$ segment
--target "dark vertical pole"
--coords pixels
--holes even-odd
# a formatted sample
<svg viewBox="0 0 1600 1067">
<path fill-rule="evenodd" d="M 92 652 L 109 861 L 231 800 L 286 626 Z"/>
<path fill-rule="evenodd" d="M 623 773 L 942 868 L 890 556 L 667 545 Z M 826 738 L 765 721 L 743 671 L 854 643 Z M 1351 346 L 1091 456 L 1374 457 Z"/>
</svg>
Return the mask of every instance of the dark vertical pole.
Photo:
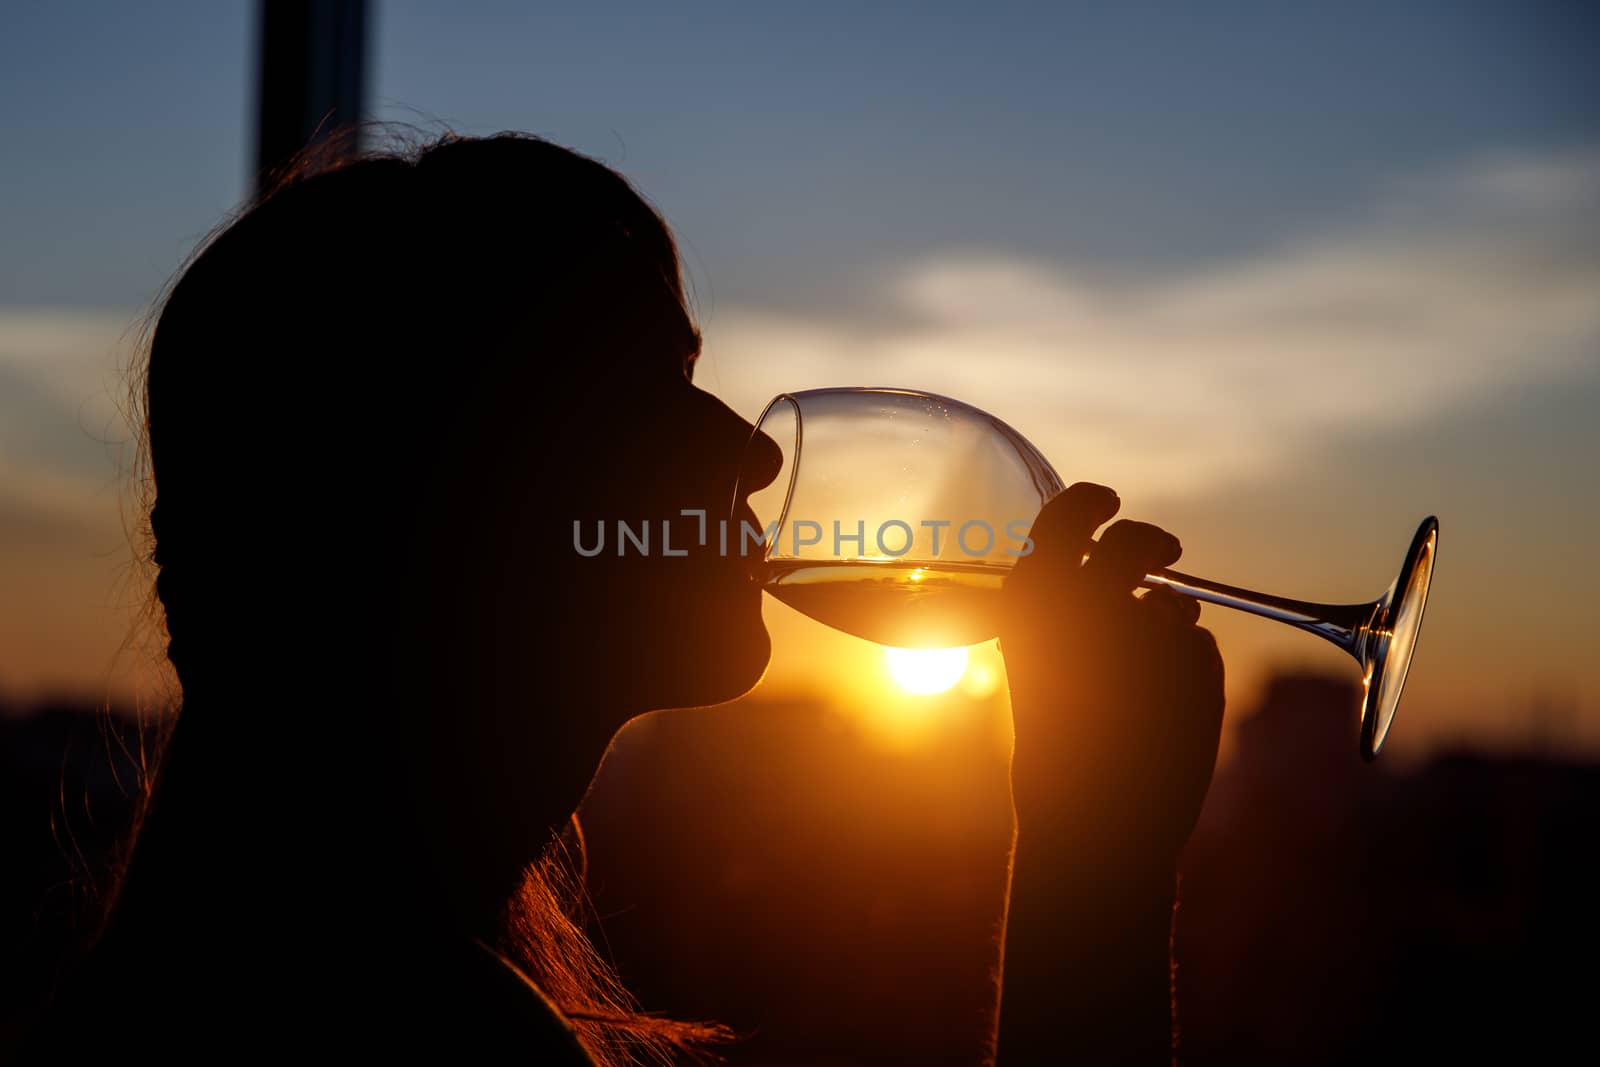
<svg viewBox="0 0 1600 1067">
<path fill-rule="evenodd" d="M 368 5 L 365 0 L 259 0 L 258 130 L 255 180 L 258 193 L 273 173 L 308 145 L 343 129 L 358 137 L 365 103 L 365 61 Z"/>
</svg>

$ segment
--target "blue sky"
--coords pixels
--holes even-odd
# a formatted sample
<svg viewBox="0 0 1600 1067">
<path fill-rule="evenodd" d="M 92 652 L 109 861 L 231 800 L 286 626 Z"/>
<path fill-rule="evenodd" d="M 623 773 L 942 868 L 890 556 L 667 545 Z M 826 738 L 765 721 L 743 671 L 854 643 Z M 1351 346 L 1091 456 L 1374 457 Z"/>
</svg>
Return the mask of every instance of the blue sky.
<svg viewBox="0 0 1600 1067">
<path fill-rule="evenodd" d="M 1109 270 L 1149 270 L 1246 251 L 1354 213 L 1386 182 L 1488 151 L 1542 151 L 1591 140 L 1598 124 L 1593 50 L 1600 19 L 1592 5 L 1519 3 L 984 5 L 853 4 L 661 6 L 377 3 L 373 92 L 380 118 L 442 120 L 461 130 L 533 129 L 607 158 L 634 176 L 705 258 L 716 294 L 738 299 L 826 288 L 837 267 L 881 262 L 956 243 L 1094 260 Z M 0 45 L 0 131 L 8 158 L 0 207 L 0 292 L 10 304 L 129 305 L 145 301 L 187 249 L 247 187 L 253 6 L 237 3 L 13 4 Z"/>
<path fill-rule="evenodd" d="M 1583 564 L 1600 528 L 1585 457 L 1600 453 L 1592 412 L 1600 398 L 1600 109 L 1593 58 L 1600 18 L 1592 4 L 1514 3 L 878 5 L 527 5 L 378 3 L 371 88 L 377 117 L 477 133 L 512 127 L 543 133 L 618 165 L 662 208 L 683 239 L 709 344 L 705 383 L 750 415 L 777 388 L 869 380 L 940 388 L 997 411 L 1041 443 L 1067 475 L 1112 482 L 1148 516 L 1180 526 L 1196 570 L 1305 596 L 1372 595 L 1387 578 L 1413 520 L 1432 508 L 1446 520 L 1439 597 L 1418 662 L 1414 698 L 1434 738 L 1501 729 L 1491 718 L 1545 690 L 1587 708 L 1585 736 L 1600 742 L 1600 675 L 1575 633 L 1582 603 L 1600 594 Z M 83 543 L 106 552 L 104 452 L 83 448 L 84 427 L 106 427 L 107 357 L 122 330 L 249 185 L 253 6 L 191 3 L 142 8 L 92 3 L 12 6 L 0 55 L 0 526 L 37 531 L 46 514 L 100 531 Z M 27 541 L 7 575 L 28 597 L 91 600 L 96 579 L 72 565 L 59 532 Z M 1247 680 L 1303 646 L 1220 619 Z M 1492 598 L 1505 625 L 1477 609 Z"/>
</svg>

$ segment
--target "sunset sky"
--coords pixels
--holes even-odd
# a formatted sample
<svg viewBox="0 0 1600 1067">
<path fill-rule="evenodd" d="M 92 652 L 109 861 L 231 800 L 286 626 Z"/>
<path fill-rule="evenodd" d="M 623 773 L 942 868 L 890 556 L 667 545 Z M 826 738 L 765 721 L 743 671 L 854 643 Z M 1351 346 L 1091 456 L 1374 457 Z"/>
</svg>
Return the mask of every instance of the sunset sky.
<svg viewBox="0 0 1600 1067">
<path fill-rule="evenodd" d="M 1005 418 L 1036 443 L 1064 476 L 1116 486 L 1128 515 L 1163 523 L 1185 541 L 1184 570 L 1289 595 L 1333 601 L 1372 599 L 1390 582 L 1416 521 L 1431 511 L 1443 521 L 1437 584 L 1392 749 L 1412 755 L 1460 738 L 1600 748 L 1600 667 L 1592 618 L 1600 591 L 1589 548 L 1600 542 L 1600 99 L 1592 54 L 1600 17 L 1580 3 L 1249 4 L 992 5 L 675 5 L 670 16 L 646 6 L 376 3 L 372 85 L 376 117 L 465 132 L 528 129 L 596 155 L 627 173 L 673 224 L 683 244 L 707 349 L 697 381 L 752 418 L 775 391 L 825 385 L 896 384 L 951 394 Z M 122 366 L 141 316 L 191 248 L 247 191 L 253 80 L 253 4 L 23 5 L 0 44 L 0 688 L 15 698 L 101 686 L 128 621 L 127 556 L 119 515 Z M 765 686 L 851 692 L 851 676 L 883 667 L 871 648 L 770 605 L 779 649 Z M 1301 663 L 1356 670 L 1308 636 L 1208 608 L 1228 659 L 1233 705 L 1247 704 L 1267 669 Z"/>
</svg>

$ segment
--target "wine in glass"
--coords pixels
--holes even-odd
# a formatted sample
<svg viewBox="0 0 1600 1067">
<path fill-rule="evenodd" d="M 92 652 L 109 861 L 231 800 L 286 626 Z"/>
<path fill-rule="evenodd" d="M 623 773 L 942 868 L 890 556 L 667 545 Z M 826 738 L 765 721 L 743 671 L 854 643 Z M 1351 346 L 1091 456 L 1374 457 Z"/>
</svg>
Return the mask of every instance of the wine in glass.
<svg viewBox="0 0 1600 1067">
<path fill-rule="evenodd" d="M 939 648 L 978 643 L 996 636 L 999 593 L 1012 565 L 1031 549 L 1028 532 L 1042 506 L 1066 486 L 1038 450 L 1005 422 L 961 402 L 917 390 L 842 387 L 781 394 L 768 405 L 757 424 L 784 451 L 784 465 L 771 485 L 750 495 L 750 504 L 764 526 L 739 542 L 756 541 L 763 587 L 775 597 L 820 622 L 881 644 L 909 648 Z M 1145 576 L 1142 584 L 1265 617 L 1317 635 L 1346 651 L 1362 669 L 1365 687 L 1360 715 L 1360 752 L 1374 760 L 1388 735 L 1413 655 L 1437 554 L 1438 522 L 1431 516 L 1421 522 L 1390 589 L 1370 603 L 1331 606 L 1269 595 L 1165 569 Z"/>
</svg>

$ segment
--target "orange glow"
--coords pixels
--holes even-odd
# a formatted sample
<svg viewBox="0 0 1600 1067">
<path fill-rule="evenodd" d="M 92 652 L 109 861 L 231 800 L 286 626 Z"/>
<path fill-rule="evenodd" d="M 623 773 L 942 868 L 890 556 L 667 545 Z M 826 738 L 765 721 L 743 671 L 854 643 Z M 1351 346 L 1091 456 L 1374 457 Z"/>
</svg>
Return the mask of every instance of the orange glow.
<svg viewBox="0 0 1600 1067">
<path fill-rule="evenodd" d="M 1000 685 L 1000 671 L 998 665 L 990 661 L 998 657 L 991 649 L 990 655 L 981 659 L 973 657 L 959 684 L 964 694 L 975 700 L 984 700 L 994 694 Z"/>
<path fill-rule="evenodd" d="M 965 646 L 945 649 L 918 649 L 884 648 L 884 655 L 888 670 L 897 685 L 909 693 L 928 695 L 945 692 L 957 684 L 966 673 L 969 657 L 969 650 Z"/>
</svg>

